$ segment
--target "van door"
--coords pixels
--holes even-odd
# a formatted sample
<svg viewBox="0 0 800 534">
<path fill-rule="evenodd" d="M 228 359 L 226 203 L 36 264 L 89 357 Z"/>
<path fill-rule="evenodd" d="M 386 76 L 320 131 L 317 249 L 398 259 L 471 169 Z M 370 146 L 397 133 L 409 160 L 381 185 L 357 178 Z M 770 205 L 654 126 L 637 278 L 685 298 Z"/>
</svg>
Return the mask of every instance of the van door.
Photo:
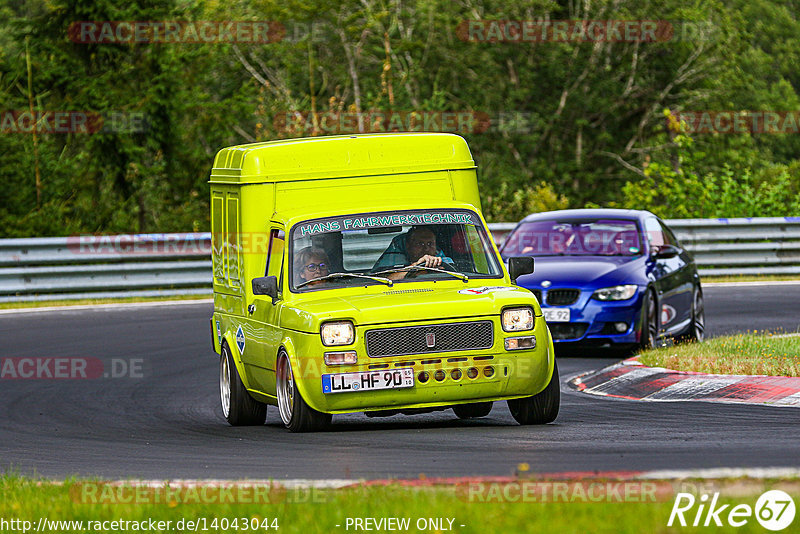
<svg viewBox="0 0 800 534">
<path fill-rule="evenodd" d="M 261 295 L 252 296 L 253 300 L 248 306 L 248 313 L 255 335 L 252 341 L 255 346 L 244 361 L 252 378 L 253 385 L 261 392 L 270 396 L 275 396 L 275 372 L 278 349 L 282 338 L 282 332 L 279 326 L 279 318 L 282 305 L 283 271 L 285 247 L 285 234 L 282 226 L 276 225 L 271 225 L 268 232 L 268 246 L 264 269 L 262 276 L 276 276 L 278 279 L 279 297 L 274 305 L 271 298 Z"/>
</svg>

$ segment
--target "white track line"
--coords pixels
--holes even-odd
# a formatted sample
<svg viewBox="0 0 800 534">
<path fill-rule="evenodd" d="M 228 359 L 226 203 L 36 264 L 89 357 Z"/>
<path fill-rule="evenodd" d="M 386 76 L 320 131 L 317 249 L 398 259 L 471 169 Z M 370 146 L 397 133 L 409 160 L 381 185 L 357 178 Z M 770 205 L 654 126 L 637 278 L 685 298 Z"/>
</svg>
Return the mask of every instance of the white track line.
<svg viewBox="0 0 800 534">
<path fill-rule="evenodd" d="M 173 488 L 218 487 L 268 487 L 278 489 L 341 489 L 371 482 L 406 482 L 413 479 L 374 480 L 362 479 L 316 479 L 260 480 L 192 479 L 148 479 L 142 480 L 130 479 L 126 480 L 75 481 L 78 483 L 94 483 L 104 485 L 123 487 Z M 789 479 L 800 478 L 800 468 L 774 467 L 743 467 L 658 470 L 630 473 L 626 478 L 633 480 L 711 479 L 741 478 L 762 479 Z M 65 484 L 63 480 L 40 481 L 38 482 L 59 485 Z M 544 473 L 540 476 L 548 478 L 557 477 L 560 473 Z M 537 473 L 530 473 L 522 479 L 537 479 Z M 457 477 L 461 482 L 469 480 L 469 476 Z M 581 475 L 574 480 L 592 478 L 589 476 Z M 601 477 L 607 476 L 601 471 L 597 474 Z"/>
<path fill-rule="evenodd" d="M 733 282 L 704 282 L 701 280 L 702 287 L 711 287 L 715 288 L 722 287 L 749 287 L 768 286 L 791 285 L 800 285 L 800 280 L 776 281 L 755 281 Z"/>
<path fill-rule="evenodd" d="M 671 479 L 694 478 L 708 479 L 745 477 L 749 478 L 764 479 L 768 478 L 773 479 L 800 478 L 800 468 L 766 467 L 768 468 L 713 468 L 681 470 L 660 470 L 645 472 L 635 476 L 638 479 Z"/>
<path fill-rule="evenodd" d="M 213 304 L 213 299 L 186 299 L 184 300 L 177 300 L 123 303 L 116 303 L 85 305 L 73 305 L 6 309 L 0 310 L 0 315 L 5 315 L 27 313 L 32 313 L 82 311 L 88 310 L 91 311 L 108 309 L 153 307 L 207 304 Z"/>
</svg>

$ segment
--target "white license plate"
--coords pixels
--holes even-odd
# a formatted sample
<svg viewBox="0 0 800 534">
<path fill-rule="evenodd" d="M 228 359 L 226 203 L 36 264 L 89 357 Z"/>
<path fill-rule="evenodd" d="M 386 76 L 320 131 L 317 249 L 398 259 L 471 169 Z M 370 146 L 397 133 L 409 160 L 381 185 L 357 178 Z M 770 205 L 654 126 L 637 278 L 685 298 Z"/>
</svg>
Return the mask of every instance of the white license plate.
<svg viewBox="0 0 800 534">
<path fill-rule="evenodd" d="M 570 308 L 542 308 L 543 314 L 546 322 L 570 322 Z"/>
<path fill-rule="evenodd" d="M 322 381 L 323 393 L 335 393 L 366 391 L 414 387 L 414 372 L 412 368 L 403 368 L 401 369 L 364 372 L 329 374 L 322 374 Z"/>
</svg>

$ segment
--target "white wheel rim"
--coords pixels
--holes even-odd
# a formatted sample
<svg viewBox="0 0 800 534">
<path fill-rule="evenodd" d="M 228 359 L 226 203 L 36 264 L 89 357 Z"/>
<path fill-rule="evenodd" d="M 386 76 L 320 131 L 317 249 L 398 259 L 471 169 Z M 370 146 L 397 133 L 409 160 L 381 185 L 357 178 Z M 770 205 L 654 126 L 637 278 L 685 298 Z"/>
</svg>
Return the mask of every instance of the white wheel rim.
<svg viewBox="0 0 800 534">
<path fill-rule="evenodd" d="M 694 325 L 696 341 L 703 341 L 705 329 L 704 324 L 704 305 L 702 296 L 698 293 L 695 298 Z"/>
<path fill-rule="evenodd" d="M 229 416 L 230 410 L 230 370 L 227 351 L 223 350 L 220 361 L 220 397 L 223 414 L 226 418 Z"/>
<path fill-rule="evenodd" d="M 287 357 L 283 356 L 280 360 L 278 368 L 277 385 L 277 389 L 278 405 L 281 418 L 284 425 L 288 426 L 292 420 L 293 402 L 295 393 L 292 369 Z"/>
<path fill-rule="evenodd" d="M 658 332 L 658 326 L 656 317 L 657 311 L 657 307 L 655 299 L 651 293 L 648 298 L 649 298 L 647 305 L 648 310 L 648 314 L 646 327 L 647 331 L 647 336 L 649 348 L 655 348 L 657 342 Z"/>
</svg>

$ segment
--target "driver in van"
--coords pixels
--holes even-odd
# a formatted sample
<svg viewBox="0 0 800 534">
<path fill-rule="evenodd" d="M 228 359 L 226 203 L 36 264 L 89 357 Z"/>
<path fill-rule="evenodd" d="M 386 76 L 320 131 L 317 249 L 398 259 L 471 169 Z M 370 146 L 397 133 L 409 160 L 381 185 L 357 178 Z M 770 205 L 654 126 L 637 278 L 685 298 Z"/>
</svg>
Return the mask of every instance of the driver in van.
<svg viewBox="0 0 800 534">
<path fill-rule="evenodd" d="M 443 262 L 452 264 L 453 260 L 448 257 L 438 248 L 436 235 L 430 227 L 422 226 L 414 226 L 406 233 L 395 237 L 373 267 L 373 272 L 399 266 L 416 266 L 438 268 L 442 268 Z M 401 271 L 388 274 L 387 277 L 394 280 L 405 278 L 409 271 Z"/>
</svg>

